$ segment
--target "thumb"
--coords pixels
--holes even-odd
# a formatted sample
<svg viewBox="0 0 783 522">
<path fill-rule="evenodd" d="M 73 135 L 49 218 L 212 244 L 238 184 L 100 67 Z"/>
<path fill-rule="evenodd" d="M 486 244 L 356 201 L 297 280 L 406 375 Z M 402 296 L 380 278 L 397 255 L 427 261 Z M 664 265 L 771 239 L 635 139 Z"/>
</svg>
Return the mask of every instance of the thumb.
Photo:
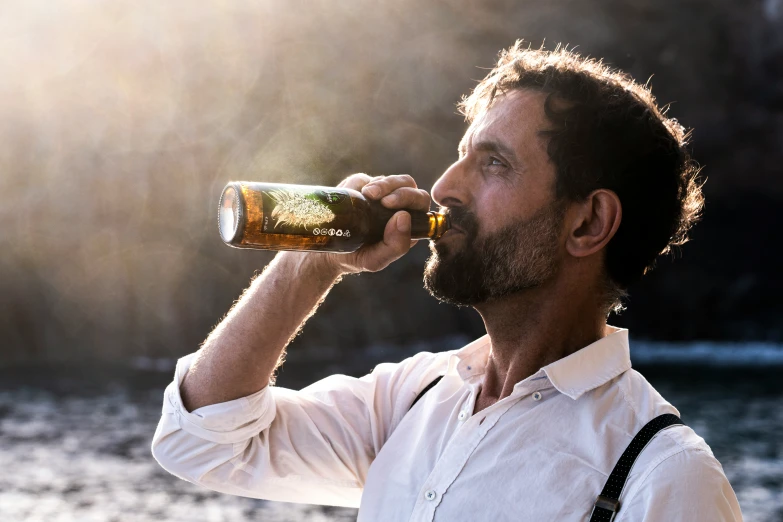
<svg viewBox="0 0 783 522">
<path fill-rule="evenodd" d="M 383 240 L 377 243 L 362 248 L 364 261 L 362 264 L 365 270 L 374 271 L 381 270 L 400 257 L 409 251 L 411 247 L 411 221 L 410 214 L 404 211 L 401 211 L 394 214 L 385 226 Z"/>
<path fill-rule="evenodd" d="M 409 213 L 405 211 L 401 211 L 394 214 L 393 218 L 390 220 L 385 229 L 383 243 L 391 249 L 399 253 L 400 256 L 406 253 L 410 248 L 411 234 L 411 217 Z"/>
</svg>

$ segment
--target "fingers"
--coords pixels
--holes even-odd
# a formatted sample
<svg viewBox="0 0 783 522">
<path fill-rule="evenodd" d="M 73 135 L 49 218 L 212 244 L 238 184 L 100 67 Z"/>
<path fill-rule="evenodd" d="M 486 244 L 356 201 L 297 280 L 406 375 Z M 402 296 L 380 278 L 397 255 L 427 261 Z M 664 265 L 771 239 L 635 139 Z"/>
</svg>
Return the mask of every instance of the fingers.
<svg viewBox="0 0 783 522">
<path fill-rule="evenodd" d="M 385 207 L 393 209 L 403 208 L 415 210 L 429 211 L 431 204 L 431 197 L 426 190 L 418 189 L 415 181 L 411 176 L 406 174 L 372 177 L 364 173 L 358 173 L 350 176 L 342 181 L 338 186 L 359 191 L 366 197 L 373 200 L 380 200 Z"/>
<path fill-rule="evenodd" d="M 365 196 L 374 199 L 379 199 L 389 194 L 398 188 L 405 187 L 418 188 L 415 181 L 410 175 L 404 174 L 399 175 L 393 175 L 373 178 L 369 183 L 363 187 L 362 192 Z"/>
<path fill-rule="evenodd" d="M 369 183 L 373 178 L 367 174 L 363 173 L 358 173 L 350 176 L 343 180 L 338 186 L 342 188 L 349 188 L 354 190 L 361 191 L 363 187 Z"/>
<path fill-rule="evenodd" d="M 395 190 L 381 199 L 381 203 L 388 208 L 402 208 L 425 211 L 429 211 L 431 199 L 429 194 L 426 190 L 406 187 L 402 187 Z"/>
<path fill-rule="evenodd" d="M 429 192 L 418 188 L 414 179 L 407 174 L 372 177 L 363 173 L 348 176 L 338 186 L 360 191 L 369 199 L 379 201 L 387 208 L 429 211 L 431 203 Z M 353 272 L 381 270 L 409 251 L 416 242 L 411 240 L 411 216 L 406 212 L 396 212 L 385 226 L 383 240 L 377 243 L 364 246 L 355 253 L 350 264 Z"/>
<path fill-rule="evenodd" d="M 382 204 L 388 208 L 404 208 L 427 211 L 429 210 L 431 199 L 428 192 L 424 190 L 418 189 L 415 181 L 412 177 L 406 174 L 372 178 L 370 182 L 363 186 L 362 192 L 365 197 L 376 200 L 380 200 Z"/>
</svg>

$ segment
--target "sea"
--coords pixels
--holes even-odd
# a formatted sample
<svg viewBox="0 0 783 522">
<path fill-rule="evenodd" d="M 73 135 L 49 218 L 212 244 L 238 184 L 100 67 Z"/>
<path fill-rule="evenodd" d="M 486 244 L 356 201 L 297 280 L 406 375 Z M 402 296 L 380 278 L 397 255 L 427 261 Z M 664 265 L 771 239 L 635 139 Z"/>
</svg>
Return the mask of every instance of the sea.
<svg viewBox="0 0 783 522">
<path fill-rule="evenodd" d="M 159 418 L 163 391 L 172 376 L 173 360 L 136 359 L 124 365 L 46 366 L 0 369 L 0 521 L 5 522 L 149 522 L 153 521 L 212 522 L 226 521 L 307 522 L 356 521 L 356 509 L 257 500 L 215 493 L 172 476 L 159 467 L 150 454 L 150 442 Z M 705 439 L 721 463 L 739 499 L 746 522 L 783 522 L 783 345 L 760 343 L 633 343 L 633 364 L 681 413 L 683 420 Z M 298 389 L 330 373 L 340 372 L 340 365 L 286 365 L 277 385 Z M 368 349 L 366 363 L 389 349 Z"/>
</svg>

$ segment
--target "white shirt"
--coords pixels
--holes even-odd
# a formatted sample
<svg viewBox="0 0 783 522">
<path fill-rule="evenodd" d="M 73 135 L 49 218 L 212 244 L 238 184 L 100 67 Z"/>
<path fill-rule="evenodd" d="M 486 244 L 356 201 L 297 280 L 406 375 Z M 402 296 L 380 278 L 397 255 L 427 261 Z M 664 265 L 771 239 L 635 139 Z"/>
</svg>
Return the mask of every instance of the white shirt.
<svg viewBox="0 0 783 522">
<path fill-rule="evenodd" d="M 586 521 L 611 470 L 633 437 L 650 420 L 663 413 L 679 413 L 638 373 L 631 369 L 627 331 L 614 329 L 614 333 L 546 367 L 515 385 L 512 394 L 472 416 L 490 348 L 489 338 L 485 336 L 459 350 L 437 353 L 422 352 L 397 364 L 384 363 L 362 378 L 332 375 L 299 391 L 271 386 L 247 397 L 186 412 L 178 390 L 194 355 L 179 360 L 174 381 L 165 392 L 162 417 L 152 442 L 153 455 L 165 469 L 184 479 L 221 492 L 276 501 L 359 507 L 358 522 L 439 521 Z M 660 432 L 643 451 L 627 479 L 616 521 L 716 522 L 743 520 L 736 496 L 708 445 L 687 426 L 675 426 Z M 440 374 L 445 376 L 408 412 L 409 407 L 419 392 Z"/>
</svg>

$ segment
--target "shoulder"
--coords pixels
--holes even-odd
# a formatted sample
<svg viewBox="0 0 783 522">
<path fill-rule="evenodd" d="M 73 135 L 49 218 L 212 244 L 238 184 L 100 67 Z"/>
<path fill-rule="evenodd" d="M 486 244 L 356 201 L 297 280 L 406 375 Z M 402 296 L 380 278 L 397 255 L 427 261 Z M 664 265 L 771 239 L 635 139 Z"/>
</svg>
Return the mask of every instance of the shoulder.
<svg viewBox="0 0 783 522">
<path fill-rule="evenodd" d="M 639 429 L 650 420 L 661 414 L 670 413 L 680 416 L 679 411 L 670 403 L 648 382 L 644 376 L 634 369 L 629 369 L 617 378 L 614 384 L 625 404 L 632 410 L 637 425 L 635 429 Z"/>
<path fill-rule="evenodd" d="M 687 462 L 688 466 L 702 466 L 706 463 L 717 466 L 722 471 L 709 446 L 692 428 L 686 425 L 676 425 L 665 429 L 658 433 L 641 453 L 630 476 L 640 479 L 639 474 L 650 475 L 656 467 L 673 458 L 677 461 Z M 627 437 L 632 438 L 649 422 L 662 414 L 674 414 L 681 418 L 680 412 L 659 393 L 641 374 L 634 370 L 629 370 L 617 378 L 614 386 L 618 390 L 616 401 L 624 403 L 622 410 L 627 411 Z"/>
<path fill-rule="evenodd" d="M 421 351 L 397 363 L 384 363 L 378 364 L 370 375 L 375 376 L 390 376 L 399 382 L 401 388 L 409 391 L 416 390 L 412 398 L 421 390 L 437 378 L 446 374 L 451 365 L 455 366 L 461 360 L 470 356 L 475 352 L 483 348 L 486 343 L 487 336 L 483 336 L 459 348 L 446 350 L 437 352 Z"/>
<path fill-rule="evenodd" d="M 358 380 L 373 384 L 376 394 L 384 395 L 392 409 L 391 426 L 395 426 L 407 412 L 410 406 L 421 391 L 438 377 L 446 373 L 451 355 L 459 350 L 451 350 L 442 352 L 421 351 L 399 362 L 386 362 L 378 364 L 371 373 Z"/>
<path fill-rule="evenodd" d="M 416 389 L 421 385 L 425 385 L 432 380 L 446 371 L 450 355 L 457 350 L 452 350 L 445 352 L 437 352 L 421 351 L 399 362 L 386 362 L 378 364 L 366 378 L 371 376 L 375 378 L 382 377 L 395 380 L 400 387 Z"/>
<path fill-rule="evenodd" d="M 622 509 L 624 516 L 618 517 L 618 521 L 629 520 L 655 521 L 660 520 L 719 521 L 741 521 L 742 517 L 736 496 L 720 464 L 705 441 L 688 426 L 675 426 L 658 434 L 643 452 L 633 472 L 633 481 L 630 477 Z"/>
<path fill-rule="evenodd" d="M 657 434 L 639 456 L 631 471 L 621 499 L 621 514 L 617 521 L 644 520 L 734 521 L 742 519 L 738 503 L 735 495 L 721 465 L 704 439 L 689 426 L 677 425 L 666 429 Z M 615 385 L 628 409 L 632 411 L 634 435 L 648 422 L 659 415 L 666 413 L 680 414 L 643 376 L 634 370 L 629 370 L 618 378 Z"/>
</svg>

